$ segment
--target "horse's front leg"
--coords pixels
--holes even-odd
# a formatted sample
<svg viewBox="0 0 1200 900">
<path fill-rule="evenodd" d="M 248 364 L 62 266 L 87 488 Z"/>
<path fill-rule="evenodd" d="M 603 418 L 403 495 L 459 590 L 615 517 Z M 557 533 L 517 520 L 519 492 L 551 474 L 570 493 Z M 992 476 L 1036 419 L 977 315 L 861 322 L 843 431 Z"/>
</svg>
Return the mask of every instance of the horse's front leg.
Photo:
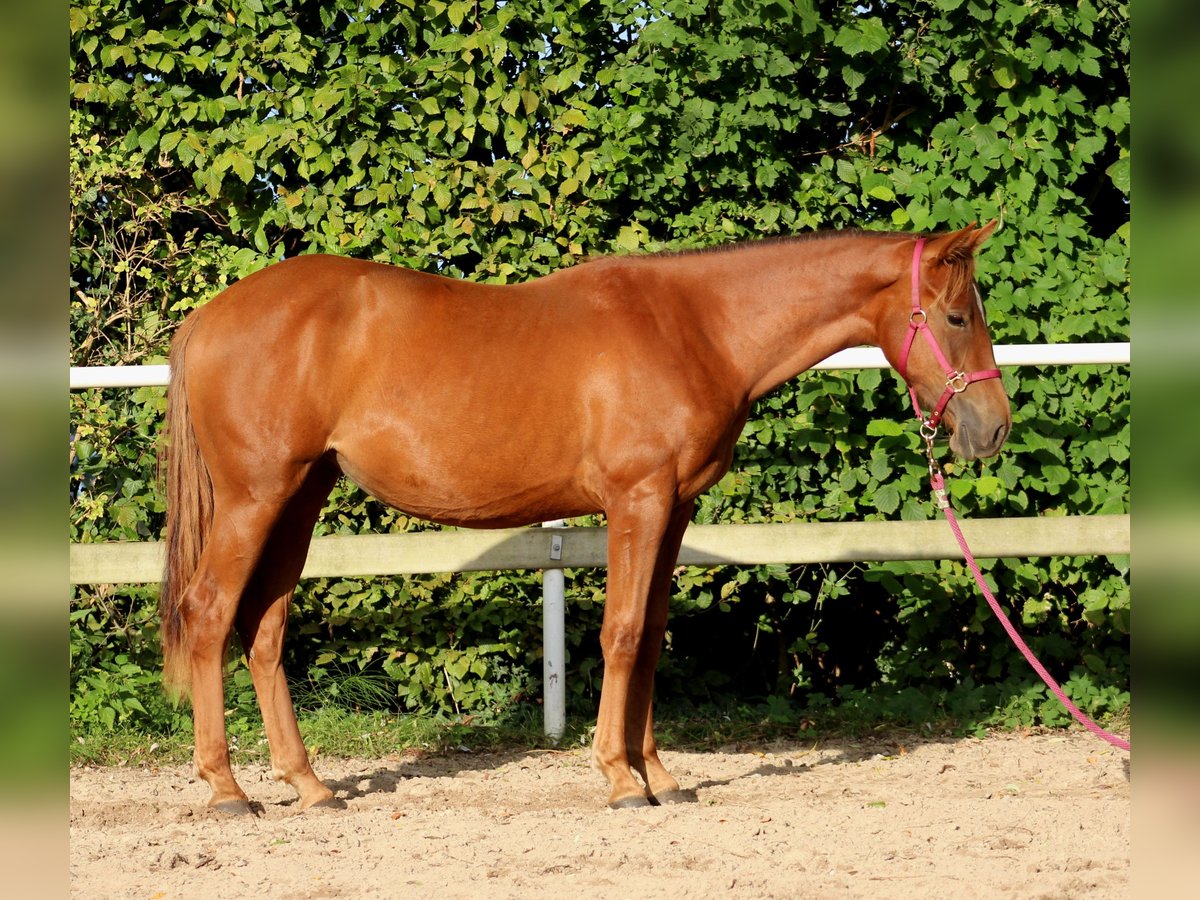
<svg viewBox="0 0 1200 900">
<path fill-rule="evenodd" d="M 647 629 L 648 605 L 661 548 L 670 526 L 675 497 L 673 481 L 651 479 L 639 483 L 608 505 L 608 563 L 607 592 L 601 637 L 605 668 L 593 750 L 593 762 L 610 783 L 609 806 L 616 808 L 646 805 L 650 802 L 633 776 L 630 765 L 644 767 L 641 749 L 649 701 L 645 685 L 635 677 Z"/>
<path fill-rule="evenodd" d="M 654 678 L 666 631 L 674 570 L 682 541 L 694 509 L 694 501 L 688 501 L 676 507 L 673 511 L 657 557 L 648 598 L 645 628 L 631 680 L 631 689 L 626 711 L 626 730 L 627 752 L 631 764 L 644 780 L 647 796 L 653 801 L 663 803 L 677 802 L 684 797 L 675 778 L 670 775 L 659 759 L 653 731 Z"/>
</svg>

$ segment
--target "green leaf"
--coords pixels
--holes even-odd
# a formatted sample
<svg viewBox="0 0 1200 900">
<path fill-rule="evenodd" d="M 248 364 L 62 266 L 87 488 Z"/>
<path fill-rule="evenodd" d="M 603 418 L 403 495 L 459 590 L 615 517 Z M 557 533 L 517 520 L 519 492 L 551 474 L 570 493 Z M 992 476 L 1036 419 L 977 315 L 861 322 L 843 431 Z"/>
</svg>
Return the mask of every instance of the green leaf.
<svg viewBox="0 0 1200 900">
<path fill-rule="evenodd" d="M 980 494 L 986 496 L 997 495 L 1003 493 L 1003 482 L 998 477 L 987 475 L 979 477 L 976 481 L 976 491 Z"/>
<path fill-rule="evenodd" d="M 269 139 L 267 134 L 263 132 L 256 132 L 247 136 L 242 144 L 243 150 L 247 153 L 256 153 L 267 145 Z"/>
<path fill-rule="evenodd" d="M 1124 156 L 1113 163 L 1106 169 L 1106 173 L 1114 185 L 1123 193 L 1128 195 L 1130 191 L 1130 165 L 1128 156 Z"/>
<path fill-rule="evenodd" d="M 867 77 L 861 72 L 849 66 L 844 66 L 841 72 L 843 80 L 850 89 L 856 89 L 862 86 Z"/>
<path fill-rule="evenodd" d="M 479 103 L 480 97 L 480 92 L 474 85 L 468 84 L 462 84 L 461 89 L 464 109 L 472 112 Z"/>
<path fill-rule="evenodd" d="M 586 114 L 583 110 L 575 108 L 565 110 L 559 120 L 560 124 L 564 126 L 583 127 L 588 124 L 588 118 Z"/>
<path fill-rule="evenodd" d="M 866 432 L 868 436 L 897 436 L 903 434 L 905 430 L 904 426 L 894 420 L 888 419 L 880 419 L 876 418 L 869 421 L 866 426 Z"/>
<path fill-rule="evenodd" d="M 834 40 L 835 45 L 853 55 L 864 53 L 872 53 L 883 48 L 889 40 L 889 35 L 879 18 L 859 18 L 839 30 Z"/>
<path fill-rule="evenodd" d="M 153 125 L 141 133 L 138 140 L 138 145 L 144 152 L 148 152 L 157 147 L 158 147 L 161 137 L 159 130 Z"/>
<path fill-rule="evenodd" d="M 636 251 L 641 245 L 641 229 L 634 226 L 623 226 L 620 230 L 615 241 L 616 246 L 620 249 L 629 252 Z"/>
<path fill-rule="evenodd" d="M 244 154 L 235 151 L 232 156 L 231 161 L 231 167 L 233 170 L 244 183 L 248 183 L 254 177 L 255 171 L 254 165 Z"/>
<path fill-rule="evenodd" d="M 993 77 L 1000 86 L 1005 89 L 1012 89 L 1017 83 L 1017 75 L 1009 62 L 994 65 L 992 69 L 992 73 Z"/>
<path fill-rule="evenodd" d="M 900 495 L 897 487 L 893 484 L 886 484 L 874 490 L 871 499 L 876 508 L 885 514 L 889 514 L 894 513 L 899 506 L 900 500 Z"/>
</svg>

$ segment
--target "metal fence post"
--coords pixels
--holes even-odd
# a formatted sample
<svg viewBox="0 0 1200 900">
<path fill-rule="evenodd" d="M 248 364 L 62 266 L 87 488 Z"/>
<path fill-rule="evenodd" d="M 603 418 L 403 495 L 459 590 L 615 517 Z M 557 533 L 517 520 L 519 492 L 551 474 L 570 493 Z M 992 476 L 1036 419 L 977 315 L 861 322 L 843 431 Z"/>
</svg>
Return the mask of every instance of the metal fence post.
<svg viewBox="0 0 1200 900">
<path fill-rule="evenodd" d="M 566 715 L 565 702 L 565 574 L 562 568 L 554 567 L 554 562 L 562 559 L 562 535 L 552 534 L 549 543 L 550 565 L 543 570 L 543 700 L 544 732 L 553 744 L 560 740 L 565 730 Z M 543 528 L 562 528 L 565 524 L 562 519 L 542 523 Z"/>
</svg>

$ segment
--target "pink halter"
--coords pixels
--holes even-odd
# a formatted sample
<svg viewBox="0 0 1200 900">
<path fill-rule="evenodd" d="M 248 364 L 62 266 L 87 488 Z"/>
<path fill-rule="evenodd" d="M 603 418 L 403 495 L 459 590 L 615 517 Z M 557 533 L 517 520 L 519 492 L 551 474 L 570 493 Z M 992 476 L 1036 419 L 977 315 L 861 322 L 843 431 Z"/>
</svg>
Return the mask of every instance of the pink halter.
<svg viewBox="0 0 1200 900">
<path fill-rule="evenodd" d="M 928 317 L 920 303 L 920 263 L 926 239 L 922 237 L 917 240 L 913 255 L 911 279 L 912 291 L 912 311 L 909 319 L 908 332 L 900 355 L 898 370 L 907 383 L 917 417 L 925 428 L 931 431 L 936 428 L 951 397 L 965 390 L 968 385 L 975 382 L 1000 377 L 1002 373 L 997 369 L 983 370 L 967 374 L 956 370 L 949 363 L 927 323 Z M 945 390 L 928 419 L 923 415 L 915 389 L 907 375 L 908 359 L 913 343 L 918 332 L 922 334 L 947 377 Z"/>
</svg>

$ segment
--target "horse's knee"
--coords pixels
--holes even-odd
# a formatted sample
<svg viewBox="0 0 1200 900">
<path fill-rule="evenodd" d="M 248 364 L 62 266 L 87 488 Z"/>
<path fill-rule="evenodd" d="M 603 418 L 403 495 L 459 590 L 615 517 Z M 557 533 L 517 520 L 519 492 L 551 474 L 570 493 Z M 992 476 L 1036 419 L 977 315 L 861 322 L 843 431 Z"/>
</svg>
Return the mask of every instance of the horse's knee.
<svg viewBox="0 0 1200 900">
<path fill-rule="evenodd" d="M 601 629 L 601 647 L 606 666 L 618 666 L 631 669 L 637 660 L 641 649 L 643 630 L 640 625 L 624 623 L 606 623 Z"/>
</svg>

